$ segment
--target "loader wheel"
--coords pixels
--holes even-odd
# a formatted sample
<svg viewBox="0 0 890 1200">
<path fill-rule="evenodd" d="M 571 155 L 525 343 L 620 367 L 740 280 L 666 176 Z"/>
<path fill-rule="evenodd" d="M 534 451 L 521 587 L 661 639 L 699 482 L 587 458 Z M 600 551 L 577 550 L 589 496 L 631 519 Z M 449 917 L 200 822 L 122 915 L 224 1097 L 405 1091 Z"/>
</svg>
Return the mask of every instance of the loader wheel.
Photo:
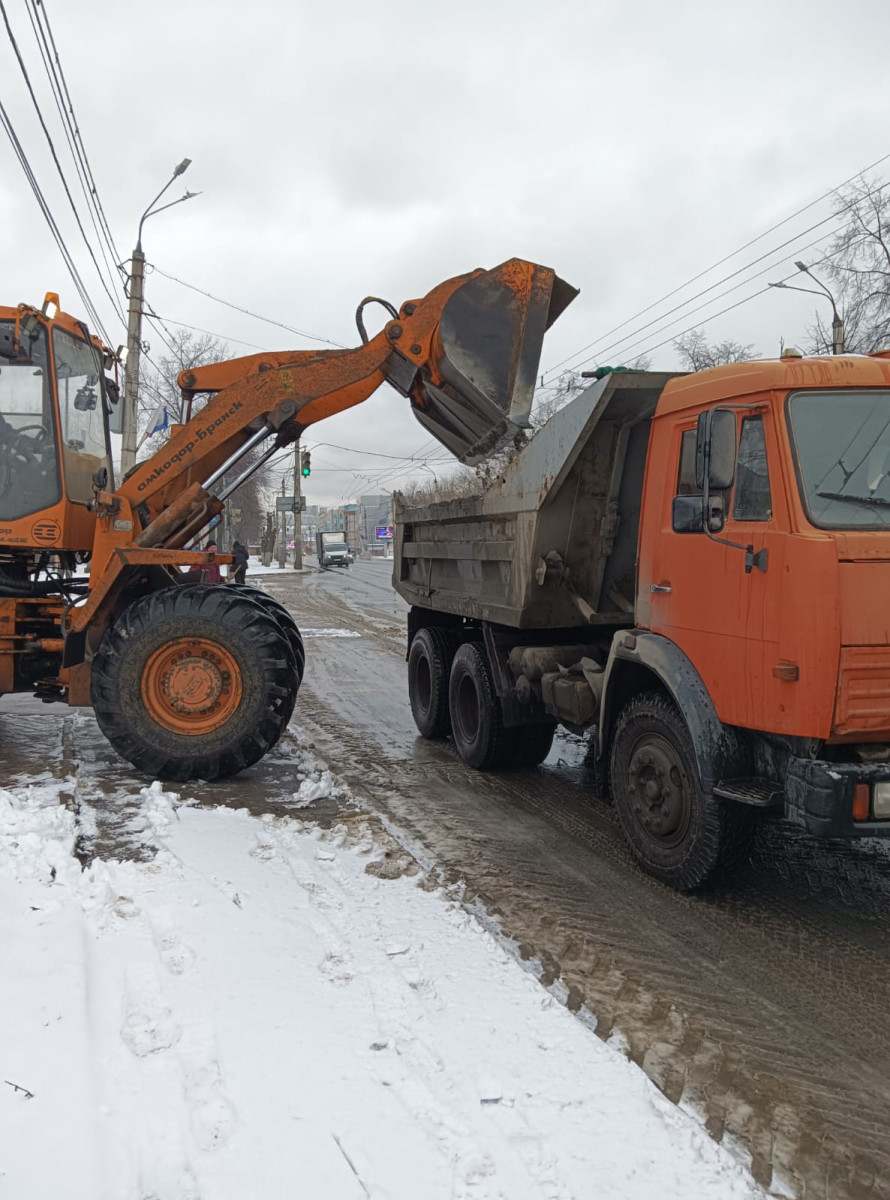
<svg viewBox="0 0 890 1200">
<path fill-rule="evenodd" d="M 267 593 L 246 584 L 232 584 L 227 587 L 257 604 L 274 619 L 287 640 L 293 655 L 294 663 L 294 684 L 287 714 L 285 720 L 285 726 L 289 721 L 295 705 L 297 693 L 304 673 L 305 663 L 305 651 L 302 637 L 292 615 L 282 604 Z"/>
<path fill-rule="evenodd" d="M 512 738 L 513 744 L 508 765 L 518 767 L 528 767 L 540 765 L 548 756 L 552 747 L 556 726 L 550 722 L 512 727 L 508 732 Z"/>
<path fill-rule="evenodd" d="M 459 642 L 459 634 L 451 629 L 431 626 L 420 629 L 413 639 L 408 658 L 408 682 L 409 698 L 416 727 L 423 737 L 432 740 L 446 738 L 451 731 L 451 720 L 449 710 L 449 677 L 453 658 Z"/>
<path fill-rule="evenodd" d="M 620 713 L 613 736 L 611 759 L 612 793 L 622 828 L 636 860 L 650 874 L 680 891 L 691 891 L 703 885 L 717 870 L 729 865 L 747 849 L 755 815 L 745 807 L 704 792 L 700 786 L 692 742 L 685 721 L 675 705 L 661 693 L 651 692 L 634 697 Z"/>
<path fill-rule="evenodd" d="M 480 643 L 468 642 L 460 646 L 455 654 L 450 673 L 449 688 L 449 706 L 454 742 L 460 758 L 470 766 L 483 770 L 501 767 L 508 764 L 515 743 L 509 732 L 504 729 L 501 709 L 484 649 Z"/>
<path fill-rule="evenodd" d="M 294 657 L 290 644 L 276 622 L 261 606 L 227 585 L 166 588 L 134 602 L 105 633 L 92 665 L 91 698 L 99 726 L 121 755 L 151 776 L 180 781 L 228 777 L 260 759 L 277 741 L 286 726 L 295 689 Z"/>
</svg>

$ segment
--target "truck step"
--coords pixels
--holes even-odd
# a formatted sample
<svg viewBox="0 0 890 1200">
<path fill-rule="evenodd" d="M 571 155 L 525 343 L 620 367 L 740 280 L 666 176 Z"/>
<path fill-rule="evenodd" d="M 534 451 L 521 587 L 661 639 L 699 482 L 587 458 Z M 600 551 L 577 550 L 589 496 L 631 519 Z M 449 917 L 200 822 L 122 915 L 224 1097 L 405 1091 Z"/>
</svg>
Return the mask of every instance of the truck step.
<svg viewBox="0 0 890 1200">
<path fill-rule="evenodd" d="M 779 807 L 784 801 L 784 790 L 772 780 L 762 777 L 748 777 L 729 780 L 721 780 L 714 788 L 715 795 L 742 803 L 759 807 Z"/>
</svg>

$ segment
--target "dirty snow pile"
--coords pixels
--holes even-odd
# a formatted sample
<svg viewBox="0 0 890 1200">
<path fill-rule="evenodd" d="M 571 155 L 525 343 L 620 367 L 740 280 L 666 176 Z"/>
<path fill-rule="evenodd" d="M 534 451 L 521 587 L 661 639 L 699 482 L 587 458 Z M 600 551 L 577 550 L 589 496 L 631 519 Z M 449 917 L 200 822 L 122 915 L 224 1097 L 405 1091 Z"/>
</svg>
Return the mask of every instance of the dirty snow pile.
<svg viewBox="0 0 890 1200">
<path fill-rule="evenodd" d="M 405 853 L 370 821 L 360 817 L 327 833 L 295 821 L 187 806 L 157 783 L 140 791 L 146 861 L 94 861 L 83 870 L 74 855 L 78 826 L 56 783 L 0 789 L 0 907 L 3 929 L 3 981 L 0 990 L 0 1197 L 77 1200 L 439 1200 L 739 1198 L 758 1194 L 747 1173 L 693 1121 L 666 1101 L 632 1065 L 561 1007 L 461 906 L 430 886 Z M 323 772 L 307 782 L 331 787 Z"/>
</svg>

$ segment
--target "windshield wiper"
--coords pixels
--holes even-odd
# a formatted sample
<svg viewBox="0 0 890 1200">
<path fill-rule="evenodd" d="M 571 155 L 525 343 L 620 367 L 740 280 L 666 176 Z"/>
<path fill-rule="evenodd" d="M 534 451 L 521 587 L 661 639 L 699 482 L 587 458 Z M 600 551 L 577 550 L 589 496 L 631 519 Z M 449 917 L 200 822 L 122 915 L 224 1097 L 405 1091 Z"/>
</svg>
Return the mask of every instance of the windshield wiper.
<svg viewBox="0 0 890 1200">
<path fill-rule="evenodd" d="M 821 498 L 859 503 L 869 505 L 886 507 L 890 507 L 890 499 L 873 496 L 862 496 L 848 493 L 819 491 L 815 494 Z"/>
</svg>

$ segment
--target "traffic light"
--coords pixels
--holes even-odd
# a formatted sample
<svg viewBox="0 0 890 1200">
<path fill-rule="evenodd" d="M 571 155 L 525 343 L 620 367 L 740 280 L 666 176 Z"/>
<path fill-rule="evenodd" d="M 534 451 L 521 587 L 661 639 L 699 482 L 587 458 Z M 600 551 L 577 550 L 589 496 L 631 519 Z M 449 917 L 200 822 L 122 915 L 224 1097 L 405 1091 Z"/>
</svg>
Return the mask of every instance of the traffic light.
<svg viewBox="0 0 890 1200">
<path fill-rule="evenodd" d="M 311 464 L 310 453 L 308 450 L 301 453 L 301 474 L 304 478 L 310 476 L 311 470 Z"/>
</svg>

